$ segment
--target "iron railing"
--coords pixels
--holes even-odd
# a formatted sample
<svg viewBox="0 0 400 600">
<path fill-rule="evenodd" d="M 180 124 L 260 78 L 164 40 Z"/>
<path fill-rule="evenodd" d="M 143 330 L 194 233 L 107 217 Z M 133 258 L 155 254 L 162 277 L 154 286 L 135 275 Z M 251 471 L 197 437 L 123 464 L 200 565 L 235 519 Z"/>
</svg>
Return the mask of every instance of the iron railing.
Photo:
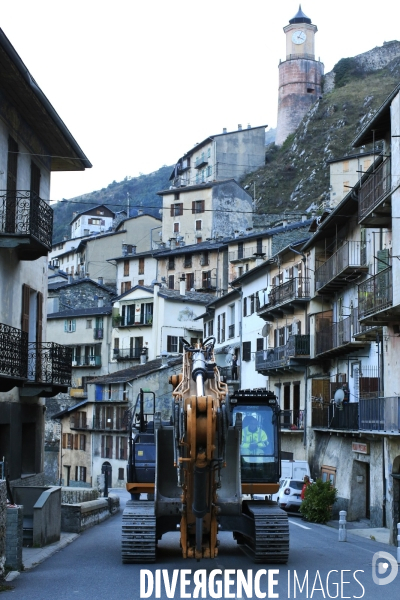
<svg viewBox="0 0 400 600">
<path fill-rule="evenodd" d="M 232 366 L 225 366 L 223 367 L 218 367 L 219 372 L 221 377 L 223 381 L 233 381 Z M 237 372 L 236 381 L 240 381 L 240 367 L 237 367 Z"/>
<path fill-rule="evenodd" d="M 340 275 L 349 268 L 356 268 L 366 265 L 362 260 L 366 260 L 365 252 L 361 253 L 361 242 L 349 241 L 345 243 L 315 271 L 315 286 L 317 291 L 322 288 L 328 283 Z"/>
<path fill-rule="evenodd" d="M 26 379 L 28 368 L 28 333 L 14 327 L 0 323 L 0 376 L 9 377 L 16 379 Z"/>
<path fill-rule="evenodd" d="M 52 247 L 53 215 L 53 210 L 48 203 L 31 191 L 25 190 L 23 191 L 0 191 L 0 235 L 31 236 L 33 237 L 50 251 Z"/>
<path fill-rule="evenodd" d="M 358 195 L 358 216 L 360 220 L 378 204 L 381 200 L 391 189 L 391 159 L 389 156 L 379 165 L 375 171 L 371 173 L 366 181 L 360 188 Z"/>
<path fill-rule="evenodd" d="M 318 331 L 316 337 L 316 355 L 317 355 L 352 342 L 352 317 L 348 316 L 337 322 L 331 324 L 331 326 Z"/>
<path fill-rule="evenodd" d="M 282 410 L 280 413 L 280 422 L 281 428 L 285 429 L 289 429 L 294 431 L 297 430 L 304 429 L 304 412 L 301 410 Z"/>
<path fill-rule="evenodd" d="M 355 430 L 359 430 L 359 403 L 355 402 L 349 403 L 344 403 L 339 407 L 332 403 L 330 404 L 314 401 L 312 403 L 312 410 L 311 421 L 312 427 L 318 427 L 330 429 Z"/>
<path fill-rule="evenodd" d="M 359 403 L 360 407 L 359 412 L 359 426 L 360 430 L 377 431 L 396 432 L 400 431 L 400 397 L 374 397 L 376 398 L 360 399 Z"/>
<path fill-rule="evenodd" d="M 29 342 L 28 347 L 28 380 L 40 383 L 68 386 L 71 386 L 72 353 L 72 349 L 52 342 L 41 343 Z"/>
<path fill-rule="evenodd" d="M 111 430 L 126 431 L 128 427 L 127 425 L 127 421 L 124 417 L 118 418 L 113 418 L 109 419 L 101 417 L 93 417 L 93 430 Z"/>
<path fill-rule="evenodd" d="M 117 316 L 113 317 L 112 322 L 112 326 L 118 328 L 129 327 L 152 326 L 153 318 L 151 315 L 145 317 L 140 319 L 140 321 L 135 321 L 134 317 L 129 318 L 125 318 L 124 321 L 121 316 Z"/>
<path fill-rule="evenodd" d="M 269 295 L 269 300 L 270 306 L 272 306 L 297 299 L 308 298 L 310 295 L 310 279 L 305 277 L 294 277 L 288 281 L 272 289 Z"/>
<path fill-rule="evenodd" d="M 393 294 L 392 271 L 392 267 L 388 267 L 359 285 L 358 290 L 358 311 L 359 319 L 362 319 L 385 309 L 390 308 L 393 304 Z"/>
<path fill-rule="evenodd" d="M 263 255 L 267 254 L 268 249 L 266 245 L 260 246 L 242 247 L 237 250 L 231 251 L 229 253 L 229 261 L 232 261 L 244 259 L 254 259 L 258 255 Z"/>
<path fill-rule="evenodd" d="M 132 347 L 134 348 L 118 349 L 114 349 L 114 358 L 120 361 L 128 360 L 133 359 L 139 359 L 142 354 L 147 354 L 147 347 Z"/>
<path fill-rule="evenodd" d="M 256 352 L 256 370 L 260 371 L 287 366 L 291 359 L 304 358 L 310 355 L 310 336 L 308 335 L 290 335 L 286 345 L 267 350 L 261 350 Z"/>
</svg>

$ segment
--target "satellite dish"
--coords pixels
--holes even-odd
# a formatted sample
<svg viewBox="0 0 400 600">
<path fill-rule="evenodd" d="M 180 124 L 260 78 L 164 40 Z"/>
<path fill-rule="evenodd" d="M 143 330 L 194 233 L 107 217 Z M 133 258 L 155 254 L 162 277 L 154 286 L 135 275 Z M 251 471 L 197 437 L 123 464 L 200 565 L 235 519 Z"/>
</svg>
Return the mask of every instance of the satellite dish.
<svg viewBox="0 0 400 600">
<path fill-rule="evenodd" d="M 334 402 L 336 406 L 340 409 L 344 408 L 343 407 L 343 402 L 345 395 L 343 389 L 337 389 L 334 395 Z"/>
<path fill-rule="evenodd" d="M 265 323 L 262 329 L 262 336 L 267 338 L 270 332 L 271 327 L 270 323 Z"/>
</svg>

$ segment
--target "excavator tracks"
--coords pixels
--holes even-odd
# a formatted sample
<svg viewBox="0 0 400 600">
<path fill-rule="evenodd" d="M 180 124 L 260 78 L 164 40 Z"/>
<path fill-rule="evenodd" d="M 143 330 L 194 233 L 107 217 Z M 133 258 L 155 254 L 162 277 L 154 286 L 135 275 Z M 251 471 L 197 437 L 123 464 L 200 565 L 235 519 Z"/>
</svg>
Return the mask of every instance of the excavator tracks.
<svg viewBox="0 0 400 600">
<path fill-rule="evenodd" d="M 256 563 L 274 563 L 283 564 L 288 561 L 289 553 L 289 526 L 287 514 L 274 503 L 254 502 L 246 502 L 247 514 L 254 519 L 254 526 L 255 534 L 254 539 L 244 538 L 238 543 L 242 543 L 242 550 Z"/>
<path fill-rule="evenodd" d="M 128 501 L 124 510 L 122 520 L 122 563 L 148 563 L 155 562 L 156 558 L 156 527 L 155 506 L 154 502 L 146 501 Z"/>
</svg>

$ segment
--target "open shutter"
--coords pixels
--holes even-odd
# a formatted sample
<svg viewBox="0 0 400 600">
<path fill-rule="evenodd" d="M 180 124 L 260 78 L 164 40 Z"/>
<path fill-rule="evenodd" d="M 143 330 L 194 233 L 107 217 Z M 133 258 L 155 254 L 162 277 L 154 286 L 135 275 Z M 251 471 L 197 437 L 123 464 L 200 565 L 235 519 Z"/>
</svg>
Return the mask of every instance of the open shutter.
<svg viewBox="0 0 400 600">
<path fill-rule="evenodd" d="M 74 437 L 74 449 L 77 450 L 79 449 L 79 434 L 75 434 Z"/>
<path fill-rule="evenodd" d="M 174 204 L 171 204 L 170 209 L 170 214 L 171 218 L 173 216 L 175 216 L 174 209 Z"/>
<path fill-rule="evenodd" d="M 29 333 L 29 312 L 30 290 L 30 286 L 23 284 L 22 289 L 22 306 L 21 325 L 21 329 L 25 332 Z"/>
<path fill-rule="evenodd" d="M 62 448 L 65 449 L 67 448 L 67 435 L 68 434 L 64 433 L 62 435 Z"/>
<path fill-rule="evenodd" d="M 195 214 L 196 212 L 196 202 L 194 201 L 192 201 L 192 214 Z"/>
</svg>

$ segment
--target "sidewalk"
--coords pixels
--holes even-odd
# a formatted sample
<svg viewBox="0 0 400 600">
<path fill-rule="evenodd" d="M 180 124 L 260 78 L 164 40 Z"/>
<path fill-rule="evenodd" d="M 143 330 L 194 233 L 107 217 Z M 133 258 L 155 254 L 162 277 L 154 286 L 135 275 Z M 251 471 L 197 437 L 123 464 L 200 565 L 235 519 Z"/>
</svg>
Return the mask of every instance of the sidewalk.
<svg viewBox="0 0 400 600">
<path fill-rule="evenodd" d="M 369 526 L 368 520 L 362 520 L 360 521 L 346 522 L 346 530 L 348 533 L 369 539 L 374 540 L 380 543 L 389 544 L 389 538 L 390 534 L 389 529 L 383 527 L 377 528 L 373 528 Z M 327 522 L 327 526 L 337 529 L 339 529 L 339 520 L 332 520 Z"/>
</svg>

